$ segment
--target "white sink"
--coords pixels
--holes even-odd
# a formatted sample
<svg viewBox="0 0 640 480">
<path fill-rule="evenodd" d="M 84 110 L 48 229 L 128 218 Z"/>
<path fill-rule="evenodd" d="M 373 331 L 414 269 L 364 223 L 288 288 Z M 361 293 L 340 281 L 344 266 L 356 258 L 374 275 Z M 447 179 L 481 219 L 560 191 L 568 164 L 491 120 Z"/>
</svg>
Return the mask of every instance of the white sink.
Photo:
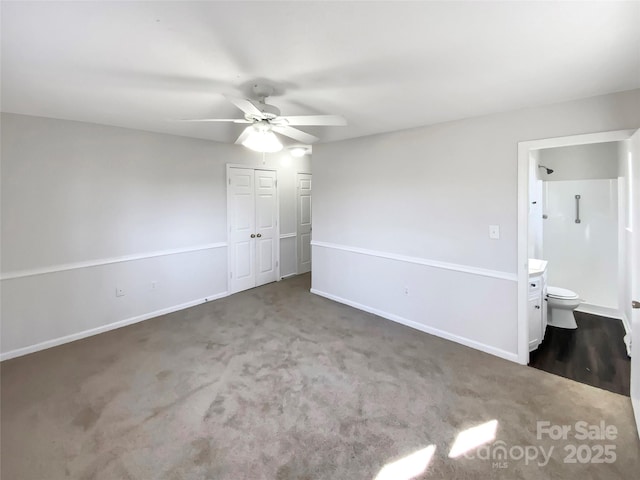
<svg viewBox="0 0 640 480">
<path fill-rule="evenodd" d="M 536 259 L 529 258 L 528 262 L 529 268 L 529 277 L 531 277 L 543 274 L 546 270 L 548 262 L 544 260 Z"/>
</svg>

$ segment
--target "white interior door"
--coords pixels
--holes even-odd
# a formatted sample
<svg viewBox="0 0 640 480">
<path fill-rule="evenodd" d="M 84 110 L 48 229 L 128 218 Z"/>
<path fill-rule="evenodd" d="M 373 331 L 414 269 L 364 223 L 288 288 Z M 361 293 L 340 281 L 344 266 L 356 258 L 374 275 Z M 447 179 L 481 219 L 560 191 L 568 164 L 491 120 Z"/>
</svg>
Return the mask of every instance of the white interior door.
<svg viewBox="0 0 640 480">
<path fill-rule="evenodd" d="M 230 168 L 229 173 L 229 179 L 227 192 L 229 224 L 228 246 L 229 250 L 229 293 L 235 293 L 255 286 L 256 279 L 255 258 L 255 177 L 253 169 Z"/>
<path fill-rule="evenodd" d="M 297 179 L 297 242 L 298 274 L 305 273 L 311 271 L 312 262 L 311 253 L 312 211 L 312 175 L 299 173 Z"/>
<path fill-rule="evenodd" d="M 256 227 L 255 250 L 256 274 L 255 287 L 277 280 L 277 251 L 276 246 L 278 237 L 277 232 L 277 210 L 276 177 L 276 171 L 255 170 L 255 215 Z"/>
<path fill-rule="evenodd" d="M 277 221 L 278 214 L 277 201 L 277 179 L 275 171 L 231 167 L 228 174 L 227 204 L 229 233 L 228 237 L 229 259 L 229 293 L 231 294 L 278 280 L 278 241 L 279 236 Z"/>
<path fill-rule="evenodd" d="M 630 174 L 631 180 L 630 202 L 629 204 L 632 209 L 631 216 L 632 223 L 631 228 L 631 295 L 633 302 L 631 325 L 631 355 L 631 373 L 630 392 L 638 431 L 640 435 L 640 129 L 633 134 L 630 140 L 631 170 Z"/>
</svg>

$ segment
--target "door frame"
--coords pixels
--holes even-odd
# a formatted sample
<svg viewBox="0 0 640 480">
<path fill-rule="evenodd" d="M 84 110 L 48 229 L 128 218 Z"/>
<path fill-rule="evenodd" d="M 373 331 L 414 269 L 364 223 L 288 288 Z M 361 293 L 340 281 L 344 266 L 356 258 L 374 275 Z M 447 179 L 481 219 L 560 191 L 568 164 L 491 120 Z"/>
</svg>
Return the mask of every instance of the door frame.
<svg viewBox="0 0 640 480">
<path fill-rule="evenodd" d="M 225 171 L 226 175 L 225 183 L 226 197 L 226 229 L 227 259 L 227 268 L 226 275 L 227 293 L 231 294 L 231 281 L 232 259 L 229 234 L 231 230 L 230 215 L 229 209 L 230 207 L 229 191 L 231 169 L 236 168 L 244 169 L 268 171 L 274 172 L 276 177 L 276 230 L 274 235 L 276 266 L 276 281 L 280 281 L 280 224 L 280 193 L 278 180 L 278 172 L 277 168 L 259 167 L 248 165 L 227 163 Z"/>
<path fill-rule="evenodd" d="M 518 292 L 517 325 L 518 337 L 517 362 L 525 366 L 529 363 L 528 316 L 527 308 L 528 304 L 528 230 L 529 208 L 529 151 L 545 148 L 561 147 L 597 143 L 623 141 L 629 139 L 638 128 L 627 130 L 622 130 L 592 133 L 518 142 L 518 164 L 517 168 L 518 178 L 518 224 L 517 235 L 518 243 L 517 252 L 518 266 L 517 271 L 518 281 L 517 286 Z"/>
</svg>

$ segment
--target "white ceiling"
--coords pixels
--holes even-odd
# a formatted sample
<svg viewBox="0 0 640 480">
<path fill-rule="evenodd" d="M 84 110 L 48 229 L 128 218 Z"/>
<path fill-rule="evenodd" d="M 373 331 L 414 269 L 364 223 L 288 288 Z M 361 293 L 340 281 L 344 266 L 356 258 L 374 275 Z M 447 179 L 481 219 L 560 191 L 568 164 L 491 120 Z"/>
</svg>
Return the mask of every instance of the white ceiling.
<svg viewBox="0 0 640 480">
<path fill-rule="evenodd" d="M 209 117 L 243 117 L 221 94 L 246 95 L 255 79 L 268 80 L 278 91 L 269 101 L 280 108 L 283 115 L 342 114 L 349 120 L 349 127 L 300 128 L 332 141 L 640 87 L 640 2 L 300 2 L 24 2 L 2 2 L 2 111 L 99 123 L 233 143 L 244 126 L 231 124 L 184 124 L 170 119 Z"/>
</svg>

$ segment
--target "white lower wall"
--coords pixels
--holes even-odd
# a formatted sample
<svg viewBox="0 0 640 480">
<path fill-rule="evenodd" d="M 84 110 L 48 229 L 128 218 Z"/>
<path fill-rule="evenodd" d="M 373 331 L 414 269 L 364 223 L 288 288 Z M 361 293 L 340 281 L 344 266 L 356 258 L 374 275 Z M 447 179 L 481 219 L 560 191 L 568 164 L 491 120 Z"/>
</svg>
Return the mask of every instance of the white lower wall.
<svg viewBox="0 0 640 480">
<path fill-rule="evenodd" d="M 516 318 L 517 307 L 516 296 L 516 280 L 513 274 L 479 269 L 464 271 L 465 267 L 449 264 L 442 264 L 436 267 L 425 263 L 439 264 L 415 258 L 394 258 L 383 252 L 370 252 L 354 251 L 347 246 L 318 244 L 313 245 L 314 268 L 312 292 L 418 329 L 513 361 L 517 360 L 516 352 L 517 324 L 509 319 Z M 495 300 L 498 295 L 503 295 L 499 302 Z"/>
<path fill-rule="evenodd" d="M 226 264 L 226 246 L 222 245 L 181 253 L 156 256 L 138 259 L 31 275 L 3 280 L 2 288 L 2 360 L 10 358 L 104 331 L 226 295 L 226 270 L 219 268 Z M 126 295 L 116 298 L 114 285 L 122 288 Z"/>
</svg>

